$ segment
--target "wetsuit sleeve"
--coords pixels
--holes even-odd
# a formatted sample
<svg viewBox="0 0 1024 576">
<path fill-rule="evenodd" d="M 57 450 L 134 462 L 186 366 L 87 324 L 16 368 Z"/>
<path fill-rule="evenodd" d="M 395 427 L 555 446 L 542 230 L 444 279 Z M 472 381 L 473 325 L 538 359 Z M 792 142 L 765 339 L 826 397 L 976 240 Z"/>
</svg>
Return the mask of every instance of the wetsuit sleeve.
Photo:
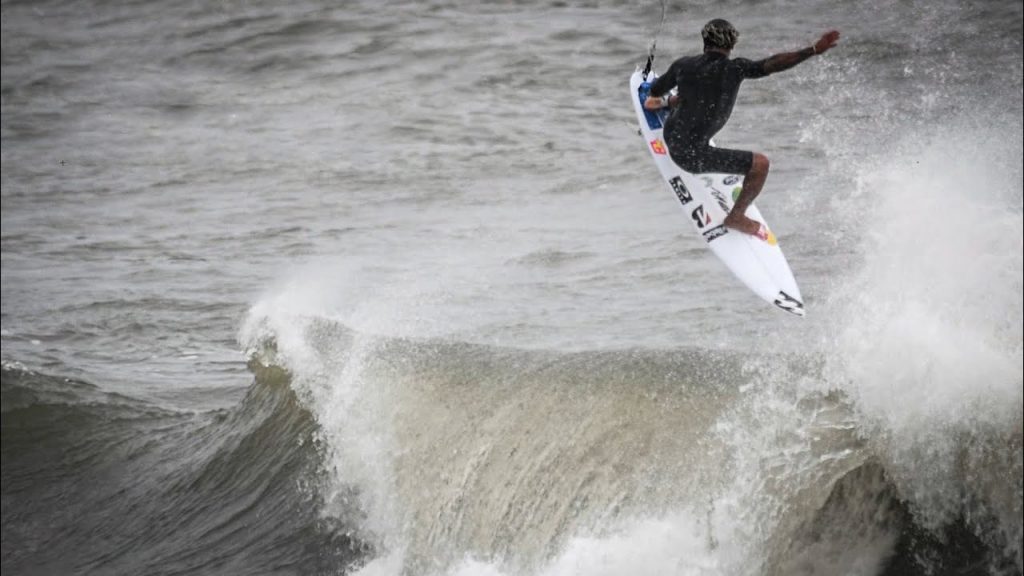
<svg viewBox="0 0 1024 576">
<path fill-rule="evenodd" d="M 741 78 L 761 78 L 766 76 L 769 74 L 765 68 L 765 60 L 755 61 L 743 58 L 737 58 L 731 61 L 735 65 L 740 69 Z"/>
<path fill-rule="evenodd" d="M 675 61 L 664 74 L 658 77 L 651 87 L 650 93 L 652 96 L 659 97 L 663 96 L 669 92 L 676 85 L 677 79 L 677 66 Z"/>
</svg>

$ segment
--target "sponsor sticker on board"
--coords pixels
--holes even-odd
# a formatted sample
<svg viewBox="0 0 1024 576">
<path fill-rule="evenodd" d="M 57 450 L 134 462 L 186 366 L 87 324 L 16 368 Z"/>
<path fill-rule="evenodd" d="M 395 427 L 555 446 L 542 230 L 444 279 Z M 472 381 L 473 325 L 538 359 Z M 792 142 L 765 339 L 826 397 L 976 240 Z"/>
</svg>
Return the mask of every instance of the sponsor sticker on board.
<svg viewBox="0 0 1024 576">
<path fill-rule="evenodd" d="M 712 220 L 710 216 L 705 210 L 703 204 L 699 204 L 692 212 L 691 216 L 699 229 L 703 229 L 708 224 L 710 224 Z"/>
<path fill-rule="evenodd" d="M 728 234 L 728 229 L 721 225 L 712 228 L 702 233 L 705 240 L 709 243 L 716 239 Z"/>
<path fill-rule="evenodd" d="M 655 139 L 650 142 L 651 149 L 655 154 L 662 155 L 667 155 L 667 150 L 665 145 L 661 139 Z"/>
<path fill-rule="evenodd" d="M 671 179 L 669 183 L 678 198 L 683 205 L 688 204 L 693 199 L 691 194 L 682 181 L 681 177 L 677 176 Z"/>
<path fill-rule="evenodd" d="M 774 300 L 774 304 L 778 307 L 799 316 L 804 316 L 804 308 L 803 303 L 797 300 L 783 291 L 780 291 Z"/>
<path fill-rule="evenodd" d="M 709 191 L 716 201 L 721 209 L 728 214 L 731 209 L 723 193 L 715 188 L 710 188 Z"/>
</svg>

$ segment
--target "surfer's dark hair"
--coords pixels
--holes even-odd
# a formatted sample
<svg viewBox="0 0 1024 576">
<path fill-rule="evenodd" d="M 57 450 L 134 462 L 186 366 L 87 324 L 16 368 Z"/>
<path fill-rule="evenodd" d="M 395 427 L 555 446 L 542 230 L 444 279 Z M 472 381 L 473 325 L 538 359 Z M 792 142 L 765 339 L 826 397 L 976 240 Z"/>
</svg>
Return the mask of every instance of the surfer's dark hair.
<svg viewBox="0 0 1024 576">
<path fill-rule="evenodd" d="M 705 50 L 709 48 L 732 50 L 738 41 L 739 33 L 731 23 L 723 19 L 713 19 L 704 26 L 701 33 Z"/>
</svg>

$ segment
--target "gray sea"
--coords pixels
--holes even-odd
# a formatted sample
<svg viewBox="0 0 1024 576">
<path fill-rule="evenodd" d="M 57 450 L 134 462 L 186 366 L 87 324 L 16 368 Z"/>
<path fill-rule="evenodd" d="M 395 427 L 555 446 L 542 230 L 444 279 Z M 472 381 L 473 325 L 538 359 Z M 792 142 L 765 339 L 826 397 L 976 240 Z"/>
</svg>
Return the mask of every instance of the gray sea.
<svg viewBox="0 0 1024 576">
<path fill-rule="evenodd" d="M 838 48 L 782 74 L 746 82 L 719 145 L 764 152 L 773 168 L 758 205 L 776 233 L 806 300 L 807 318 L 789 316 L 753 296 L 708 250 L 659 176 L 638 133 L 627 79 L 645 60 L 663 17 L 661 2 L 545 0 L 502 1 L 2 1 L 2 570 L 4 574 L 349 574 L 363 576 L 822 575 L 1022 574 L 1022 489 L 1024 77 L 1024 6 L 1018 1 L 667 1 L 654 70 L 701 49 L 699 30 L 712 17 L 726 17 L 742 32 L 735 56 L 758 58 L 806 46 L 831 27 L 843 32 Z"/>
</svg>

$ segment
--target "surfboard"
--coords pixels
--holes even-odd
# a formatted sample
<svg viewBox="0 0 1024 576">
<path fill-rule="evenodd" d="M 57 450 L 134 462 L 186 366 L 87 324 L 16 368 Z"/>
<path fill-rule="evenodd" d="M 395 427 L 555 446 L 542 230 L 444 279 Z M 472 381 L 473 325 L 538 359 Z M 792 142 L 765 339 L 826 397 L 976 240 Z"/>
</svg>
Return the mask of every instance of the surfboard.
<svg viewBox="0 0 1024 576">
<path fill-rule="evenodd" d="M 681 206 L 688 221 L 710 249 L 738 279 L 759 297 L 785 311 L 802 317 L 805 312 L 802 297 L 792 272 L 774 234 L 757 208 L 752 204 L 746 212 L 746 216 L 762 223 L 769 229 L 768 241 L 724 227 L 722 223 L 742 189 L 743 175 L 707 173 L 703 174 L 692 174 L 682 169 L 671 159 L 662 133 L 667 114 L 665 109 L 654 112 L 645 110 L 643 106 L 656 75 L 652 72 L 645 77 L 639 68 L 630 78 L 630 91 L 643 139 L 663 179 Z"/>
</svg>

